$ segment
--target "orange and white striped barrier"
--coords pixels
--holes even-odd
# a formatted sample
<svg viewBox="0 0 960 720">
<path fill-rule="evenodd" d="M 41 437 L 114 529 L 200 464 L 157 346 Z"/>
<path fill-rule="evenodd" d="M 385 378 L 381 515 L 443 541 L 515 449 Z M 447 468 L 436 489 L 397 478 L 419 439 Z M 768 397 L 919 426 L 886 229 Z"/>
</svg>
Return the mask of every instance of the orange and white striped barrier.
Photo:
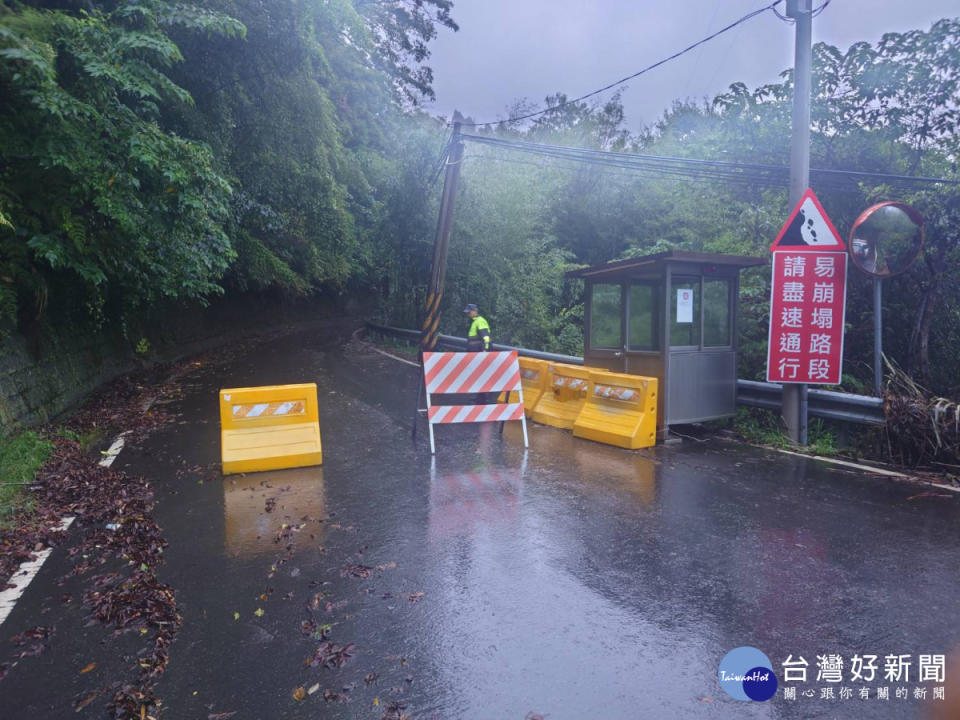
<svg viewBox="0 0 960 720">
<path fill-rule="evenodd" d="M 434 425 L 451 423 L 521 421 L 523 429 L 524 445 L 528 448 L 528 441 L 524 410 L 521 377 L 516 350 L 490 352 L 423 352 L 423 363 L 426 391 L 431 452 L 435 455 Z M 433 405 L 431 396 L 437 394 L 482 394 L 518 392 L 518 402 L 462 405 Z"/>
</svg>

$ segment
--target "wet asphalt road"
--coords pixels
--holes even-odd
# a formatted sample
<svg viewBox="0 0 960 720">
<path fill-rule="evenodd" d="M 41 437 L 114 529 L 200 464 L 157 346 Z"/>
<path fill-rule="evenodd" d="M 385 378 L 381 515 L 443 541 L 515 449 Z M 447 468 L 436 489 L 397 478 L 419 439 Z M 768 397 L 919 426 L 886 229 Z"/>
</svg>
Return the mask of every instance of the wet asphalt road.
<svg viewBox="0 0 960 720">
<path fill-rule="evenodd" d="M 632 453 L 573 438 L 564 431 L 530 425 L 530 451 L 524 452 L 518 428 L 439 427 L 436 459 L 431 461 L 424 432 L 415 447 L 408 432 L 417 370 L 353 345 L 344 327 L 302 332 L 262 345 L 225 366 L 200 366 L 184 380 L 184 397 L 165 408 L 179 417 L 140 446 L 123 450 L 114 467 L 151 478 L 157 494 L 156 516 L 170 543 L 160 578 L 174 587 L 185 618 L 158 690 L 168 718 L 203 718 L 236 711 L 232 718 L 384 718 L 394 710 L 419 718 L 524 719 L 530 712 L 550 718 L 833 718 L 927 717 L 928 706 L 911 695 L 936 683 L 915 683 L 919 653 L 949 653 L 960 644 L 960 497 L 918 496 L 931 488 L 714 439 Z M 47 654 L 22 660 L 0 684 L 2 718 L 107 717 L 102 702 L 74 714 L 74 699 L 107 683 L 131 664 L 136 638 L 112 638 L 60 602 L 71 587 L 54 582 L 70 567 L 63 551 L 56 551 L 2 629 L 6 637 L 37 623 L 57 625 Z M 219 463 L 218 388 L 306 381 L 318 382 L 324 467 L 204 480 Z M 783 688 L 782 662 L 790 655 L 809 661 L 808 682 L 798 686 L 797 699 L 747 703 L 728 698 L 716 677 L 724 653 L 747 644 L 768 654 Z M 854 690 L 853 699 L 821 700 L 815 658 L 826 653 L 879 655 L 912 654 L 911 682 L 840 683 Z M 312 618 L 352 657 L 333 670 L 304 665 L 320 642 L 302 633 L 302 623 Z M 293 692 L 316 684 L 320 689 L 297 703 Z M 890 701 L 876 700 L 876 687 L 890 686 Z M 908 701 L 894 697 L 899 685 L 910 687 Z M 870 700 L 858 699 L 861 687 L 872 687 Z M 93 659 L 98 670 L 78 674 Z"/>
</svg>

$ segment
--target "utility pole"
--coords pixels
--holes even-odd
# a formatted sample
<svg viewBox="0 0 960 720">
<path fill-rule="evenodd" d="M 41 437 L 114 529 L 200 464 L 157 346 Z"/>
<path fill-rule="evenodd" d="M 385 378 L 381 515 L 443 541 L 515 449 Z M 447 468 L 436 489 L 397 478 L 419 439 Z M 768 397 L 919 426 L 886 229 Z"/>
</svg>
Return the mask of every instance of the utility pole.
<svg viewBox="0 0 960 720">
<path fill-rule="evenodd" d="M 423 352 L 433 351 L 436 347 L 439 333 L 440 306 L 443 293 L 450 236 L 452 227 L 454 207 L 464 148 L 461 136 L 461 114 L 454 112 L 453 132 L 446 154 L 444 183 L 439 210 L 430 280 L 427 297 L 424 320 L 421 327 L 420 350 L 421 370 L 413 417 L 412 436 L 416 437 L 420 400 L 424 389 L 422 368 Z"/>
<path fill-rule="evenodd" d="M 439 327 L 439 308 L 443 293 L 450 234 L 452 226 L 455 200 L 464 146 L 460 136 L 461 132 L 460 115 L 455 112 L 453 131 L 447 154 L 444 183 L 435 238 L 434 252 L 426 305 L 425 318 L 421 328 L 420 351 L 432 351 L 436 346 Z"/>
<path fill-rule="evenodd" d="M 810 107 L 812 52 L 812 0 L 787 0 L 786 14 L 795 20 L 795 56 L 789 201 L 791 209 L 796 206 L 809 186 L 810 154 Z M 782 411 L 789 438 L 795 444 L 806 445 L 808 440 L 807 425 L 807 384 L 783 384 Z"/>
</svg>

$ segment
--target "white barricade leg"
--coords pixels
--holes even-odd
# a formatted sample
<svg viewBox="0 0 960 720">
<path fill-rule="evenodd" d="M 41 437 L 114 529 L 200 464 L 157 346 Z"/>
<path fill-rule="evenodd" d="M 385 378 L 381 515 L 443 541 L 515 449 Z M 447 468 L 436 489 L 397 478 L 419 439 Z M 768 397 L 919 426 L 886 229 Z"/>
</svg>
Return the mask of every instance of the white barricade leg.
<svg viewBox="0 0 960 720">
<path fill-rule="evenodd" d="M 427 410 L 426 417 L 428 424 L 428 428 L 431 450 L 431 455 L 435 455 L 435 449 L 434 430 L 430 412 L 431 404 L 431 395 L 428 389 L 426 389 L 426 402 Z"/>
<path fill-rule="evenodd" d="M 525 411 L 521 418 L 524 442 L 524 447 L 527 448 L 529 447 L 528 442 L 528 438 L 526 420 L 526 413 Z M 521 406 L 524 404 L 523 397 L 523 390 L 521 385 L 518 390 L 518 399 Z"/>
</svg>

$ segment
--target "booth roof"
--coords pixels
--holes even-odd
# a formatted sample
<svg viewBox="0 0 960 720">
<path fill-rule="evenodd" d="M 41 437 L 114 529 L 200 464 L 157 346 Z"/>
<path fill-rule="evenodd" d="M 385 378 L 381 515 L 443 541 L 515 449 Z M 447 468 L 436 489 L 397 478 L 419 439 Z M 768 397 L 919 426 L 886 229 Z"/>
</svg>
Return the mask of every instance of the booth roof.
<svg viewBox="0 0 960 720">
<path fill-rule="evenodd" d="M 757 257 L 669 250 L 665 252 L 592 266 L 569 271 L 564 275 L 568 278 L 582 278 L 626 274 L 635 269 L 653 269 L 672 262 L 695 263 L 714 265 L 734 266 L 742 268 L 764 265 L 770 261 L 765 257 Z"/>
</svg>

